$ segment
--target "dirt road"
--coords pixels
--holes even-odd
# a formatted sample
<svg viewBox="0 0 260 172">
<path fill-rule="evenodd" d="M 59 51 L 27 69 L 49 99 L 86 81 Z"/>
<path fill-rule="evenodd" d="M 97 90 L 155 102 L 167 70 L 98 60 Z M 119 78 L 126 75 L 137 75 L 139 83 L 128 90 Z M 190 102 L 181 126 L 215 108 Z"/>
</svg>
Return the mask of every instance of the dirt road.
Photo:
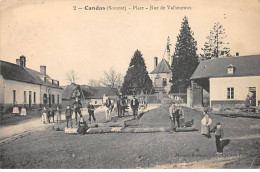
<svg viewBox="0 0 260 172">
<path fill-rule="evenodd" d="M 47 126 L 45 130 L 34 132 L 29 135 L 22 137 L 11 142 L 0 146 L 1 158 L 0 168 L 99 168 L 172 168 L 193 168 L 200 167 L 201 163 L 204 164 L 203 168 L 250 168 L 252 162 L 259 153 L 260 141 L 258 136 L 260 132 L 258 125 L 260 120 L 241 118 L 228 118 L 217 116 L 212 116 L 213 122 L 220 121 L 223 125 L 225 134 L 225 138 L 231 138 L 229 143 L 224 149 L 224 157 L 216 157 L 215 138 L 205 139 L 201 136 L 199 131 L 195 132 L 188 132 L 172 134 L 166 132 L 154 133 L 115 133 L 99 134 L 77 135 L 66 134 L 62 131 L 53 131 L 51 125 Z M 145 126 L 156 127 L 169 125 L 168 111 L 167 107 L 160 107 L 145 114 L 140 120 L 140 125 Z M 201 112 L 190 109 L 185 109 L 186 119 L 195 119 L 195 125 L 198 127 L 202 116 Z M 218 160 L 219 163 L 214 164 Z"/>
</svg>

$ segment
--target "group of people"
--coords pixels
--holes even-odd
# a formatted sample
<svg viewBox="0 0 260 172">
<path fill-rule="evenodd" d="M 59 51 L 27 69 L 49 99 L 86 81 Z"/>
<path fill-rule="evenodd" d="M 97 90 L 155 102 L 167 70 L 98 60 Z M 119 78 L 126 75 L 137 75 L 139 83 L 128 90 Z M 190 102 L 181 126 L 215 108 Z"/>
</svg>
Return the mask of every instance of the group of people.
<svg viewBox="0 0 260 172">
<path fill-rule="evenodd" d="M 169 108 L 169 113 L 171 122 L 171 126 L 170 131 L 171 133 L 176 132 L 176 129 L 178 127 L 184 127 L 185 125 L 184 115 L 184 111 L 182 107 L 173 103 Z M 177 123 L 177 127 L 176 126 L 176 121 Z"/>
<path fill-rule="evenodd" d="M 220 122 L 216 122 L 216 126 L 211 130 L 210 129 L 211 123 L 212 125 L 212 120 L 209 116 L 209 109 L 204 109 L 203 113 L 204 115 L 204 116 L 201 121 L 201 135 L 202 135 L 206 138 L 211 138 L 211 133 L 215 133 L 216 145 L 217 150 L 217 154 L 222 154 L 223 152 L 223 146 L 221 144 L 222 139 L 223 141 L 224 133 L 222 126 L 221 128 Z"/>
<path fill-rule="evenodd" d="M 13 111 L 12 112 L 14 116 L 19 116 L 19 115 L 23 117 L 26 117 L 27 116 L 27 112 L 26 108 L 24 104 L 23 105 L 21 109 L 21 113 L 18 106 L 16 102 L 13 107 Z"/>
<path fill-rule="evenodd" d="M 57 123 L 60 123 L 61 121 L 61 111 L 59 106 L 57 106 L 55 110 L 54 106 L 53 108 L 47 108 L 44 106 L 41 113 L 42 113 L 42 121 L 44 124 L 49 123 L 50 123 L 50 122 L 52 118 L 54 124 L 55 117 L 56 115 L 56 119 Z"/>
<path fill-rule="evenodd" d="M 211 134 L 210 133 L 214 132 L 216 141 L 217 154 L 222 154 L 223 152 L 223 147 L 221 143 L 222 139 L 223 141 L 224 134 L 223 129 L 220 124 L 220 122 L 217 122 L 215 127 L 211 130 L 210 129 L 210 125 L 212 124 L 212 120 L 213 119 L 209 118 L 209 109 L 204 109 L 203 113 L 204 115 L 204 116 L 201 121 L 201 135 L 202 135 L 206 138 L 211 138 Z M 176 132 L 176 129 L 178 127 L 186 127 L 186 124 L 184 118 L 184 111 L 182 107 L 174 103 L 173 102 L 169 108 L 169 112 L 171 123 L 170 131 L 171 133 Z M 177 127 L 176 126 L 176 121 L 177 123 Z"/>
<path fill-rule="evenodd" d="M 114 107 L 114 102 L 109 97 L 104 94 L 103 99 L 103 104 L 105 111 L 106 118 L 106 122 L 108 122 L 110 120 L 111 112 L 113 111 Z M 121 118 L 126 113 L 126 109 L 128 109 L 127 98 L 120 94 L 119 96 L 119 100 L 117 102 L 117 109 L 118 117 Z M 130 102 L 130 106 L 131 108 L 133 113 L 134 119 L 136 119 L 138 115 L 139 104 L 139 100 L 133 94 L 133 100 L 132 98 Z"/>
</svg>

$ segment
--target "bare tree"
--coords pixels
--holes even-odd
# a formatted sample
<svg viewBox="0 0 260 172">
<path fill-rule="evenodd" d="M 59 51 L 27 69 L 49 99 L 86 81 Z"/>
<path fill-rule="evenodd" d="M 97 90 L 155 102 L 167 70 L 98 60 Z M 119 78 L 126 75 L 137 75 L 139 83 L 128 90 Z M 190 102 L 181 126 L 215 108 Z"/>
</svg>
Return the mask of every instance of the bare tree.
<svg viewBox="0 0 260 172">
<path fill-rule="evenodd" d="M 91 79 L 88 81 L 88 85 L 94 87 L 100 87 L 101 85 L 100 81 L 99 80 Z"/>
<path fill-rule="evenodd" d="M 71 72 L 66 73 L 66 79 L 69 84 L 75 83 L 79 78 L 78 79 L 77 75 L 74 70 L 69 71 Z"/>
<path fill-rule="evenodd" d="M 120 73 L 116 72 L 114 68 L 112 67 L 108 70 L 110 71 L 104 71 L 104 77 L 102 78 L 100 78 L 100 82 L 105 86 L 109 86 L 113 88 L 117 88 L 121 86 L 123 81 L 123 75 Z"/>
</svg>

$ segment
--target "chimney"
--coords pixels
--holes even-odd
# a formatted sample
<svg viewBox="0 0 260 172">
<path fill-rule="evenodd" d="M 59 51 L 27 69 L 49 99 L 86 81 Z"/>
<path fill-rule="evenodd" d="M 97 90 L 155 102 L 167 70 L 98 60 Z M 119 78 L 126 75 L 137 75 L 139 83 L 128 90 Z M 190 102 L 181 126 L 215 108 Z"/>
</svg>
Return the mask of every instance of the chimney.
<svg viewBox="0 0 260 172">
<path fill-rule="evenodd" d="M 240 53 L 236 52 L 236 56 L 239 56 L 239 54 Z"/>
<path fill-rule="evenodd" d="M 40 66 L 40 73 L 44 75 L 45 77 L 46 75 L 46 66 Z"/>
<path fill-rule="evenodd" d="M 20 55 L 20 66 L 25 67 L 26 67 L 26 57 L 22 55 L 21 57 Z"/>
<path fill-rule="evenodd" d="M 20 59 L 16 59 L 16 64 L 20 66 L 21 64 Z"/>
<path fill-rule="evenodd" d="M 154 67 L 155 69 L 158 64 L 158 58 L 156 57 L 154 57 Z"/>
<path fill-rule="evenodd" d="M 57 81 L 57 86 L 59 86 L 59 81 Z"/>
<path fill-rule="evenodd" d="M 54 85 L 54 80 L 52 78 L 52 85 Z"/>
</svg>

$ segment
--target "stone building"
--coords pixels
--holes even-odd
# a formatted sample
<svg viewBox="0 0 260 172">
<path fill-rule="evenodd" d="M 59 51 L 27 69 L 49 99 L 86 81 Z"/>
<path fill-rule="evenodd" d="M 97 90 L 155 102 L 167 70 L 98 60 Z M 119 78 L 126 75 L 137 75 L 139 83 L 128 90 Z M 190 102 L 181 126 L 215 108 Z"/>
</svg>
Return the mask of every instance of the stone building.
<svg viewBox="0 0 260 172">
<path fill-rule="evenodd" d="M 22 56 L 16 60 L 16 64 L 4 61 L 0 61 L 0 97 L 1 113 L 12 107 L 15 103 L 22 107 L 23 103 L 28 109 L 35 108 L 46 106 L 50 107 L 62 104 L 62 87 L 59 86 L 59 81 L 53 79 L 47 74 L 46 70 L 46 66 L 40 66 L 40 72 L 31 69 L 26 67 L 26 56 Z"/>
</svg>

